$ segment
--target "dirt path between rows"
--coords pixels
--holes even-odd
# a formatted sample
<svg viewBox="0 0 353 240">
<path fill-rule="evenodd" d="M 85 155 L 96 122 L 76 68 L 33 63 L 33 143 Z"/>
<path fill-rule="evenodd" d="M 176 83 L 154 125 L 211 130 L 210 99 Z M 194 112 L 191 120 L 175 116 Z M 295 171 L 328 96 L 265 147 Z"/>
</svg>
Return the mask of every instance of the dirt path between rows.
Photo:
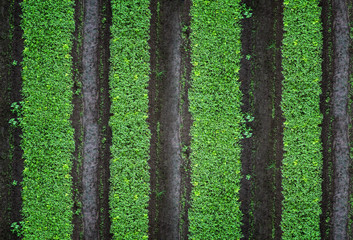
<svg viewBox="0 0 353 240">
<path fill-rule="evenodd" d="M 98 185 L 97 176 L 99 149 L 99 109 L 98 98 L 99 94 L 98 83 L 98 59 L 97 54 L 99 30 L 99 4 L 98 0 L 85 0 L 84 5 L 83 47 L 82 62 L 83 71 L 82 76 L 83 117 L 83 160 L 82 183 L 83 187 L 82 198 L 82 206 L 84 235 L 84 239 L 98 239 L 99 234 L 98 223 Z"/>
<path fill-rule="evenodd" d="M 151 133 L 150 161 L 151 187 L 151 193 L 149 207 L 149 217 L 150 221 L 149 234 L 151 239 L 180 239 L 181 235 L 187 240 L 188 226 L 187 213 L 190 202 L 190 193 L 191 189 L 190 178 L 190 171 L 186 171 L 190 166 L 188 159 L 190 140 L 191 115 L 188 110 L 188 92 L 191 69 L 190 60 L 190 53 L 182 49 L 189 47 L 188 37 L 189 31 L 184 32 L 186 39 L 182 40 L 182 25 L 190 24 L 190 18 L 189 14 L 191 1 L 184 1 L 152 0 L 150 7 L 152 15 L 151 20 L 150 37 L 151 75 L 149 85 L 149 122 Z M 186 150 L 182 154 L 182 146 L 186 146 Z"/>
</svg>

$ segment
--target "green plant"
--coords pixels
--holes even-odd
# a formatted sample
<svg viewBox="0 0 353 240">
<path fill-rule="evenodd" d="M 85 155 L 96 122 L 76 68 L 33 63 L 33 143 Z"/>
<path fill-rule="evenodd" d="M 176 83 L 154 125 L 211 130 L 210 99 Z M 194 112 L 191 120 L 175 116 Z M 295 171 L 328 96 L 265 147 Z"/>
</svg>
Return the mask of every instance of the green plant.
<svg viewBox="0 0 353 240">
<path fill-rule="evenodd" d="M 192 138 L 190 159 L 192 167 L 192 206 L 189 211 L 190 229 L 190 239 L 240 239 L 242 235 L 240 230 L 242 214 L 240 210 L 239 195 L 241 172 L 240 156 L 241 152 L 239 141 L 242 137 L 242 125 L 245 120 L 240 108 L 242 96 L 238 74 L 240 67 L 241 51 L 241 43 L 240 39 L 241 31 L 242 8 L 239 1 L 229 0 L 212 1 L 200 0 L 194 0 L 191 10 L 192 19 L 191 26 L 192 65 L 193 64 L 191 87 L 189 94 L 190 108 L 193 120 L 191 131 Z"/>
<path fill-rule="evenodd" d="M 22 116 L 21 125 L 23 132 L 23 136 L 21 145 L 23 150 L 24 166 L 22 187 L 23 209 L 22 208 L 23 222 L 23 239 L 71 239 L 72 229 L 72 208 L 73 204 L 72 195 L 71 162 L 74 149 L 73 132 L 70 119 L 72 111 L 72 62 L 70 54 L 72 45 L 72 34 L 74 27 L 74 17 L 73 1 L 69 0 L 63 1 L 49 0 L 45 1 L 27 0 L 21 3 L 23 14 L 21 26 L 23 30 L 24 47 L 22 67 L 23 87 L 22 91 L 23 99 L 21 110 Z M 16 103 L 14 109 L 20 109 Z"/>
<path fill-rule="evenodd" d="M 23 102 L 13 102 L 11 105 L 11 111 L 15 116 L 15 118 L 13 118 L 9 119 L 9 125 L 15 128 L 19 126 L 22 118 L 21 105 L 22 107 Z"/>
<path fill-rule="evenodd" d="M 111 112 L 110 125 L 113 133 L 111 150 L 112 156 L 110 167 L 110 215 L 112 223 L 111 230 L 114 239 L 148 239 L 148 214 L 147 209 L 150 191 L 149 180 L 149 168 L 148 164 L 150 132 L 146 121 L 148 110 L 148 96 L 147 87 L 149 79 L 149 46 L 148 46 L 150 13 L 148 0 L 134 1 L 126 1 L 112 0 L 112 21 L 111 34 L 112 38 L 110 48 L 111 52 L 110 83 Z"/>
<path fill-rule="evenodd" d="M 23 236 L 23 232 L 22 227 L 23 222 L 13 222 L 11 225 L 11 232 L 15 234 L 17 235 L 15 236 L 21 237 Z"/>
<path fill-rule="evenodd" d="M 16 118 L 11 118 L 9 121 L 10 126 L 15 127 L 19 126 L 19 123 Z"/>
<path fill-rule="evenodd" d="M 252 132 L 251 128 L 244 127 L 243 130 L 243 132 L 244 138 L 248 138 L 252 137 Z"/>
<path fill-rule="evenodd" d="M 17 186 L 18 183 L 15 179 L 12 183 L 12 186 Z"/>
<path fill-rule="evenodd" d="M 321 181 L 322 159 L 320 135 L 321 131 L 319 125 L 322 119 L 319 107 L 320 97 L 321 61 L 322 38 L 320 17 L 321 11 L 318 0 L 308 1 L 304 0 L 292 1 L 284 0 L 284 35 L 282 51 L 283 58 L 282 62 L 284 79 L 283 84 L 283 92 L 281 106 L 285 120 L 284 124 L 283 141 L 285 151 L 282 168 L 283 210 L 281 226 L 283 232 L 282 239 L 320 239 L 320 232 L 319 225 L 320 221 Z"/>
<path fill-rule="evenodd" d="M 244 18 L 248 18 L 252 17 L 252 9 L 249 7 L 245 5 L 247 4 L 241 4 L 240 7 L 241 5 L 242 16 L 243 14 Z"/>
<path fill-rule="evenodd" d="M 11 105 L 11 112 L 17 115 L 21 115 L 21 104 L 22 106 L 23 102 L 13 102 Z"/>
</svg>

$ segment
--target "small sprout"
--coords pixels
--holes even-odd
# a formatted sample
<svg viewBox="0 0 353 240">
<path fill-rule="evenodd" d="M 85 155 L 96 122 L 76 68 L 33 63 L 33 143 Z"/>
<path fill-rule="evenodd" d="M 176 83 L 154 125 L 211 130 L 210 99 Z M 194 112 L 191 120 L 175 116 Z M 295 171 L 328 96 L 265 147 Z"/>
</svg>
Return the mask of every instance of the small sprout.
<svg viewBox="0 0 353 240">
<path fill-rule="evenodd" d="M 9 124 L 14 127 L 16 127 L 18 125 L 18 121 L 14 118 L 12 118 L 9 120 Z"/>
<path fill-rule="evenodd" d="M 21 237 L 23 235 L 22 228 L 23 223 L 22 221 L 20 222 L 13 222 L 11 225 L 11 232 L 15 234 L 19 237 Z"/>
<path fill-rule="evenodd" d="M 241 8 L 242 12 L 242 15 L 246 18 L 250 18 L 252 15 L 252 11 L 251 13 L 252 9 L 251 8 L 246 6 L 246 4 L 242 4 Z"/>
<path fill-rule="evenodd" d="M 254 117 L 250 115 L 246 115 L 245 119 L 249 122 L 252 122 L 254 119 Z"/>
<path fill-rule="evenodd" d="M 245 138 L 251 138 L 252 137 L 252 133 L 250 129 L 246 129 L 244 133 Z"/>
</svg>

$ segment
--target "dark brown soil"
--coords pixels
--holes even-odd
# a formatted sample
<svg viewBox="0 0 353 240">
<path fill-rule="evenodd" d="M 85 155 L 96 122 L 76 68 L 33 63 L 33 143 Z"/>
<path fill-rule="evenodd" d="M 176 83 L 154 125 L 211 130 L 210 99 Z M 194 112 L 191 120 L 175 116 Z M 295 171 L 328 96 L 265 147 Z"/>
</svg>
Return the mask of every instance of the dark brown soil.
<svg viewBox="0 0 353 240">
<path fill-rule="evenodd" d="M 81 213 L 82 207 L 82 139 L 83 135 L 82 130 L 82 117 L 83 105 L 81 92 L 82 80 L 82 31 L 83 5 L 81 0 L 75 0 L 75 30 L 73 34 L 74 39 L 72 51 L 73 65 L 73 79 L 74 83 L 73 90 L 73 97 L 72 101 L 73 107 L 73 112 L 71 117 L 72 125 L 74 129 L 75 150 L 73 154 L 73 165 L 72 169 L 73 189 L 73 199 L 74 203 L 73 210 L 73 232 L 72 239 L 77 240 L 82 239 L 83 229 L 83 221 Z"/>
<path fill-rule="evenodd" d="M 9 72 L 11 67 L 11 39 L 9 39 L 10 25 L 10 1 L 0 1 L 0 107 L 1 105 L 0 112 L 0 239 L 10 239 L 14 236 L 11 232 L 11 189 L 11 182 L 12 178 L 11 169 L 10 146 L 10 141 L 11 131 L 9 125 L 9 120 L 13 117 L 10 110 L 11 102 L 11 85 Z"/>
<path fill-rule="evenodd" d="M 190 14 L 191 0 L 185 0 L 183 5 L 182 3 L 181 18 L 182 28 L 186 29 L 182 33 L 182 46 L 181 50 L 182 62 L 181 96 L 180 94 L 181 104 L 181 134 L 182 156 L 181 179 L 181 214 L 180 218 L 181 222 L 180 231 L 180 239 L 187 240 L 189 232 L 189 225 L 188 212 L 191 205 L 191 174 L 190 151 L 191 138 L 190 131 L 192 120 L 191 114 L 189 111 L 189 102 L 188 95 L 191 82 L 191 71 L 192 67 L 191 62 L 191 53 L 190 30 L 191 18 Z"/>
<path fill-rule="evenodd" d="M 189 14 L 191 1 L 170 1 L 166 0 L 158 1 L 151 0 L 150 8 L 152 15 L 150 32 L 151 76 L 149 84 L 149 123 L 152 136 L 150 152 L 151 195 L 149 206 L 149 214 L 150 224 L 149 233 L 150 239 L 187 239 L 188 229 L 188 210 L 190 203 L 190 195 L 191 191 L 189 155 L 191 116 L 188 110 L 188 90 L 191 70 L 189 44 L 189 30 L 185 30 L 184 37 L 182 41 L 182 26 L 187 26 L 191 23 Z M 181 151 L 184 145 L 184 152 Z"/>
<path fill-rule="evenodd" d="M 243 100 L 242 110 L 245 116 L 254 116 L 254 122 L 247 120 L 246 127 L 252 129 L 252 137 L 242 139 L 242 153 L 241 157 L 243 178 L 241 182 L 240 197 L 243 220 L 242 231 L 245 239 L 280 239 L 281 233 L 280 228 L 281 200 L 282 202 L 280 169 L 283 156 L 282 136 L 284 119 L 280 108 L 281 96 L 281 82 L 283 78 L 281 71 L 281 58 L 280 47 L 282 39 L 282 7 L 283 1 L 274 1 L 258 0 L 248 1 L 244 0 L 243 4 L 252 9 L 252 18 L 243 18 L 242 23 L 243 28 L 242 35 L 242 51 L 243 57 L 241 61 L 240 77 Z"/>
<path fill-rule="evenodd" d="M 330 225 L 332 224 L 331 220 L 332 213 L 333 191 L 333 185 L 332 178 L 333 170 L 332 153 L 331 155 L 332 147 L 332 115 L 331 110 L 332 78 L 332 62 L 331 58 L 332 54 L 332 36 L 331 31 L 332 27 L 331 0 L 321 0 L 322 8 L 322 12 L 321 17 L 323 25 L 323 47 L 322 60 L 323 58 L 322 67 L 322 79 L 321 83 L 322 93 L 320 97 L 320 109 L 323 116 L 322 124 L 321 139 L 323 148 L 322 153 L 323 157 L 322 184 L 322 201 L 321 203 L 322 213 L 320 217 L 320 230 L 322 239 L 332 239 L 332 233 Z"/>
<path fill-rule="evenodd" d="M 109 124 L 111 102 L 109 92 L 109 66 L 110 50 L 109 46 L 110 42 L 110 28 L 112 21 L 112 14 L 110 1 L 100 0 L 99 4 L 100 8 L 99 46 L 98 50 L 99 66 L 99 93 L 100 111 L 99 126 L 100 138 L 98 175 L 99 183 L 99 219 L 98 217 L 100 235 L 99 239 L 104 240 L 112 239 L 112 235 L 110 232 L 111 223 L 109 213 L 109 188 L 110 168 L 109 168 L 111 156 L 110 148 L 112 144 L 112 133 Z"/>
<path fill-rule="evenodd" d="M 273 85 L 274 73 L 273 62 L 274 48 L 272 47 L 274 43 L 274 14 L 273 1 L 269 0 L 264 0 L 260 1 L 254 1 L 252 8 L 253 9 L 254 33 L 252 62 L 253 80 L 254 87 L 253 92 L 254 110 L 253 137 L 253 172 L 251 177 L 253 178 L 253 215 L 254 219 L 253 222 L 252 239 L 272 239 L 273 203 L 274 195 L 273 186 L 274 164 L 272 156 L 273 144 L 273 140 L 271 136 L 274 120 L 272 117 L 273 99 Z"/>
<path fill-rule="evenodd" d="M 150 9 L 151 13 L 150 28 L 150 38 L 149 42 L 150 50 L 150 65 L 151 71 L 148 89 L 149 94 L 149 116 L 147 120 L 148 122 L 151 134 L 150 145 L 150 157 L 149 161 L 150 171 L 150 186 L 151 190 L 148 211 L 149 209 L 149 239 L 157 239 L 158 229 L 158 218 L 159 214 L 158 209 L 159 183 L 159 173 L 158 169 L 159 153 L 159 127 L 158 127 L 160 116 L 159 85 L 159 74 L 158 70 L 159 62 L 159 55 L 158 51 L 159 39 L 159 31 L 156 29 L 159 25 L 159 12 L 157 6 L 158 0 L 151 0 Z"/>
<path fill-rule="evenodd" d="M 23 42 L 22 36 L 23 32 L 20 26 L 21 18 L 22 11 L 21 10 L 20 3 L 23 1 L 17 0 L 14 3 L 14 12 L 13 17 L 14 25 L 12 47 L 12 59 L 18 63 L 22 62 Z M 23 163 L 24 164 L 22 156 L 23 152 L 20 146 L 22 132 L 19 127 L 14 129 L 12 139 L 13 137 L 12 164 L 12 179 L 18 183 L 22 182 Z M 11 93 L 12 97 L 11 102 L 15 102 L 19 103 L 22 99 L 21 93 L 22 85 L 22 80 L 21 73 L 22 69 L 19 63 L 12 67 L 12 74 L 10 79 L 12 80 Z M 22 189 L 19 183 L 13 187 L 12 194 L 12 206 L 11 213 L 12 219 L 11 223 L 19 223 L 22 219 L 21 213 L 22 203 L 21 193 Z"/>
<path fill-rule="evenodd" d="M 22 99 L 21 95 L 22 83 L 20 62 L 22 61 L 23 42 L 22 38 L 23 32 L 20 27 L 21 15 L 22 14 L 20 4 L 23 1 L 15 0 L 11 6 L 11 1 L 1 1 L 0 4 L 0 82 L 0 170 L 0 202 L 1 206 L 0 215 L 0 239 L 19 239 L 16 234 L 11 232 L 11 224 L 15 222 L 18 227 L 22 219 L 21 214 L 22 201 L 21 196 L 21 187 L 23 166 L 22 149 L 20 148 L 21 136 L 21 130 L 18 124 L 18 114 L 11 111 L 11 104 L 15 102 L 19 105 Z M 17 126 L 10 126 L 9 121 L 11 118 L 17 121 Z M 13 25 L 12 34 L 12 39 L 10 39 L 10 25 Z"/>
<path fill-rule="evenodd" d="M 274 190 L 275 188 L 273 204 L 274 202 L 274 218 L 273 222 L 274 234 L 274 239 L 278 240 L 282 239 L 282 231 L 280 225 L 281 221 L 283 196 L 282 193 L 282 176 L 281 171 L 283 156 L 283 133 L 284 121 L 285 121 L 281 107 L 282 95 L 282 82 L 284 78 L 282 74 L 282 56 L 281 51 L 283 36 L 283 0 L 277 0 L 274 2 L 275 16 L 275 21 L 274 25 L 275 37 L 274 63 L 273 63 L 275 70 L 275 77 L 273 83 L 273 100 L 274 104 L 273 108 L 274 114 L 274 120 L 272 132 L 273 150 L 273 157 L 275 166 L 274 171 Z"/>
<path fill-rule="evenodd" d="M 240 208 L 243 214 L 242 225 L 241 229 L 243 234 L 243 239 L 249 239 L 251 227 L 250 223 L 251 215 L 251 183 L 252 179 L 250 178 L 252 171 L 251 157 L 252 157 L 252 138 L 245 138 L 241 140 L 242 149 L 241 156 L 242 168 L 242 172 L 243 178 L 241 179 L 240 198 L 241 203 Z M 241 38 L 242 44 L 242 53 L 241 66 L 239 74 L 239 79 L 241 82 L 241 90 L 243 94 L 242 105 L 242 112 L 247 115 L 252 115 L 252 103 L 251 95 L 252 97 L 251 80 L 251 62 L 245 56 L 252 56 L 252 28 L 253 22 L 251 18 L 243 18 L 241 24 L 242 22 L 242 34 Z M 246 123 L 246 128 L 251 128 L 251 123 L 250 122 Z M 250 1 L 244 0 L 241 2 L 244 4 L 249 4 Z"/>
</svg>

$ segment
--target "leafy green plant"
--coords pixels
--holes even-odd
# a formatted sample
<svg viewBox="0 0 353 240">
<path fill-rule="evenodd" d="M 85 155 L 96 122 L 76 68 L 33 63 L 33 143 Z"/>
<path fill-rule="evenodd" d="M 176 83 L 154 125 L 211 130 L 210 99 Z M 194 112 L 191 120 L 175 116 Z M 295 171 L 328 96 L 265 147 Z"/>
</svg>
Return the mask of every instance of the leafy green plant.
<svg viewBox="0 0 353 240">
<path fill-rule="evenodd" d="M 22 102 L 13 102 L 11 105 L 11 112 L 15 114 L 20 115 L 21 113 L 21 105 L 24 103 Z"/>
<path fill-rule="evenodd" d="M 22 187 L 23 209 L 22 208 L 23 222 L 22 230 L 24 239 L 71 239 L 72 229 L 72 193 L 71 166 L 72 154 L 74 150 L 73 131 L 70 120 L 72 109 L 72 62 L 70 54 L 72 45 L 72 34 L 74 27 L 74 17 L 73 1 L 69 0 L 63 1 L 49 0 L 45 1 L 27 0 L 22 2 L 23 17 L 22 22 L 24 47 L 22 67 L 23 87 L 22 93 L 23 97 L 21 126 L 23 130 L 23 138 L 21 146 L 23 150 L 24 166 Z M 19 108 L 16 103 L 15 109 Z"/>
<path fill-rule="evenodd" d="M 319 228 L 320 216 L 322 158 L 319 125 L 322 119 L 319 107 L 319 103 L 321 72 L 321 60 L 322 38 L 320 17 L 321 11 L 318 0 L 308 1 L 304 0 L 292 1 L 284 0 L 284 35 L 282 51 L 283 58 L 282 62 L 284 79 L 283 84 L 283 93 L 281 105 L 285 121 L 284 125 L 283 142 L 285 151 L 282 168 L 283 210 L 281 226 L 283 232 L 282 239 L 320 239 L 320 232 Z"/>
<path fill-rule="evenodd" d="M 240 68 L 241 50 L 241 43 L 240 39 L 241 31 L 240 21 L 242 17 L 242 8 L 240 1 L 228 0 L 212 1 L 194 0 L 191 10 L 192 19 L 191 26 L 192 63 L 193 65 L 191 87 L 189 94 L 190 104 L 190 110 L 193 119 L 191 148 L 192 180 L 193 187 L 192 194 L 192 206 L 189 211 L 190 229 L 190 239 L 240 239 L 242 235 L 240 230 L 242 214 L 240 210 L 239 195 L 241 172 L 240 156 L 241 152 L 239 141 L 242 137 L 242 125 L 245 120 L 240 108 L 242 96 L 238 76 L 238 72 Z"/>
<path fill-rule="evenodd" d="M 17 235 L 15 236 L 22 237 L 23 235 L 22 226 L 23 222 L 13 222 L 11 225 L 11 232 L 15 234 Z"/>
<path fill-rule="evenodd" d="M 24 103 L 22 102 L 13 102 L 11 105 L 11 112 L 17 117 L 9 119 L 9 122 L 10 126 L 15 127 L 13 128 L 19 127 L 22 118 L 21 105 Z"/>
<path fill-rule="evenodd" d="M 241 8 L 242 14 L 244 17 L 244 18 L 248 18 L 252 17 L 252 9 L 249 7 L 245 5 L 247 4 L 241 4 Z"/>
<path fill-rule="evenodd" d="M 148 214 L 147 210 L 150 189 L 149 182 L 149 169 L 148 165 L 150 132 L 146 121 L 148 110 L 148 96 L 147 87 L 149 79 L 149 46 L 148 46 L 150 13 L 148 0 L 132 1 L 124 1 L 112 0 L 112 25 L 111 30 L 112 38 L 110 47 L 111 53 L 110 80 L 111 114 L 110 124 L 112 131 L 112 145 L 111 149 L 112 157 L 110 168 L 110 214 L 112 223 L 111 230 L 114 239 L 148 239 Z"/>
<path fill-rule="evenodd" d="M 18 183 L 15 179 L 12 183 L 12 186 L 17 186 Z"/>
<path fill-rule="evenodd" d="M 11 118 L 9 121 L 10 126 L 15 127 L 19 126 L 19 123 L 16 118 Z"/>
</svg>

